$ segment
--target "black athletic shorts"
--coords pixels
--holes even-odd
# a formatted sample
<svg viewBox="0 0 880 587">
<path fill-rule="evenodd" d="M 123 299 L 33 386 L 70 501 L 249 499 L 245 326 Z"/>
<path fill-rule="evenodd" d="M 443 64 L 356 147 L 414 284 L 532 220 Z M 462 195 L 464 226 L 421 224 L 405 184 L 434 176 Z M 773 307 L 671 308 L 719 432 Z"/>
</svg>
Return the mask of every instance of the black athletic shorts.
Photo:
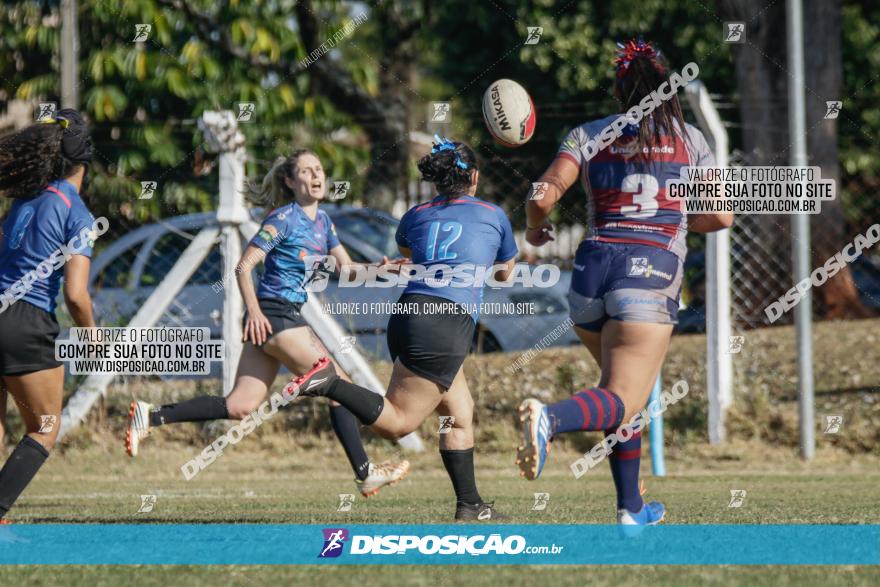
<svg viewBox="0 0 880 587">
<path fill-rule="evenodd" d="M 23 375 L 29 373 L 59 367 L 62 363 L 55 359 L 55 342 L 60 330 L 55 315 L 22 300 L 13 303 L 0 314 L 0 375 Z"/>
<path fill-rule="evenodd" d="M 283 299 L 267 298 L 258 300 L 259 305 L 261 310 L 268 320 L 272 328 L 272 335 L 275 335 L 286 329 L 308 326 L 307 322 L 300 313 L 303 303 L 295 303 Z M 247 319 L 247 312 L 245 312 L 243 323 L 243 329 Z"/>
<path fill-rule="evenodd" d="M 475 328 L 475 323 L 465 307 L 443 298 L 420 294 L 404 294 L 398 302 L 400 308 L 405 310 L 409 304 L 412 311 L 401 313 L 394 313 L 389 320 L 387 334 L 388 345 L 392 360 L 399 360 L 406 367 L 418 375 L 436 383 L 446 390 L 450 387 L 472 345 Z"/>
</svg>

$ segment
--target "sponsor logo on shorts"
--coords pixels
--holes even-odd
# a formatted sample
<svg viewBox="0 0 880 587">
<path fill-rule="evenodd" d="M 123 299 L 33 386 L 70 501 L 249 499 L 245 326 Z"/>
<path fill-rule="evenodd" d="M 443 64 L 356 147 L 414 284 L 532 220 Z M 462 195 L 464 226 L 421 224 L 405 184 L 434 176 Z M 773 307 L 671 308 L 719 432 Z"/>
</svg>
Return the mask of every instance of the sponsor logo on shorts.
<svg viewBox="0 0 880 587">
<path fill-rule="evenodd" d="M 670 280 L 674 277 L 670 273 L 661 271 L 650 264 L 647 257 L 628 257 L 628 270 L 627 275 L 631 277 L 642 277 L 649 278 L 655 275 L 666 279 Z"/>
</svg>

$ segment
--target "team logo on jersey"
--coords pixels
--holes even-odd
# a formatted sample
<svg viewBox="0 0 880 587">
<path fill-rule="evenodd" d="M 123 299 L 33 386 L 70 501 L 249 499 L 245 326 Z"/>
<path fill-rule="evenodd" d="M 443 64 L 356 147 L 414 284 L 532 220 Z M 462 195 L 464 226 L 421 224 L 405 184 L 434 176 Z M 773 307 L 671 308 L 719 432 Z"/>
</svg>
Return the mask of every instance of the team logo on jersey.
<svg viewBox="0 0 880 587">
<path fill-rule="evenodd" d="M 648 258 L 644 257 L 627 257 L 628 267 L 627 275 L 631 277 L 640 277 L 649 278 L 655 275 L 667 279 L 672 279 L 671 273 L 660 271 L 648 262 Z"/>
<path fill-rule="evenodd" d="M 319 558 L 333 558 L 338 557 L 342 554 L 344 545 L 349 536 L 349 530 L 340 528 L 322 529 L 324 538 L 323 547 L 319 554 Z"/>
<path fill-rule="evenodd" d="M 267 224 L 262 227 L 258 234 L 260 238 L 267 242 L 270 242 L 274 240 L 278 234 L 278 231 L 276 227 L 270 224 Z"/>
</svg>

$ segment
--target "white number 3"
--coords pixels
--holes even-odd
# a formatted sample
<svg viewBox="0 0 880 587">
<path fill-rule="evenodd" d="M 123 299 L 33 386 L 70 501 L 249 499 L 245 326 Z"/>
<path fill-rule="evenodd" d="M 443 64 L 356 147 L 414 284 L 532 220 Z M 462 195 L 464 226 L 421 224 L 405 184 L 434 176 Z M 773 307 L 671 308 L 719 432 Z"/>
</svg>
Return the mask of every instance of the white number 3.
<svg viewBox="0 0 880 587">
<path fill-rule="evenodd" d="M 633 199 L 633 205 L 625 205 L 621 206 L 620 211 L 623 215 L 634 218 L 648 218 L 653 216 L 657 213 L 658 205 L 656 199 L 659 189 L 659 185 L 657 179 L 653 175 L 647 174 L 632 174 L 624 177 L 621 186 L 621 192 L 632 193 Z"/>
</svg>

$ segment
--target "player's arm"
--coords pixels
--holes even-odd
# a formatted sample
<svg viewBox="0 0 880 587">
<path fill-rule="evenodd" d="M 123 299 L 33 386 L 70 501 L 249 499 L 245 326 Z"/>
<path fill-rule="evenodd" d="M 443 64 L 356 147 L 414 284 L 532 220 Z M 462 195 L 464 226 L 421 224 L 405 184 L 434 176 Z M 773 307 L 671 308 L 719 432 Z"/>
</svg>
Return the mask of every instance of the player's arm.
<svg viewBox="0 0 880 587">
<path fill-rule="evenodd" d="M 726 213 L 696 214 L 692 214 L 688 216 L 688 230 L 693 232 L 706 233 L 722 230 L 730 227 L 733 223 L 733 213 Z"/>
<path fill-rule="evenodd" d="M 264 250 L 250 243 L 245 250 L 235 269 L 237 284 L 248 313 L 243 334 L 244 343 L 249 340 L 258 345 L 266 341 L 272 333 L 272 326 L 260 309 L 252 276 L 252 269 L 264 260 L 267 254 Z"/>
<path fill-rule="evenodd" d="M 578 167 L 568 158 L 558 155 L 537 182 L 547 185 L 543 195 L 536 199 L 531 191 L 526 204 L 527 227 L 526 240 L 534 246 L 540 246 L 555 239 L 550 234 L 553 228 L 547 219 L 553 208 L 566 192 L 576 181 L 579 173 Z"/>
<path fill-rule="evenodd" d="M 88 278 L 90 270 L 90 257 L 75 254 L 71 256 L 65 265 L 64 272 L 64 297 L 67 308 L 75 324 L 79 327 L 95 327 L 92 310 L 92 301 L 88 289 Z"/>
<path fill-rule="evenodd" d="M 497 282 L 506 282 L 510 280 L 513 275 L 516 264 L 516 255 L 510 259 L 504 262 L 496 263 L 497 268 L 492 278 Z"/>
</svg>

